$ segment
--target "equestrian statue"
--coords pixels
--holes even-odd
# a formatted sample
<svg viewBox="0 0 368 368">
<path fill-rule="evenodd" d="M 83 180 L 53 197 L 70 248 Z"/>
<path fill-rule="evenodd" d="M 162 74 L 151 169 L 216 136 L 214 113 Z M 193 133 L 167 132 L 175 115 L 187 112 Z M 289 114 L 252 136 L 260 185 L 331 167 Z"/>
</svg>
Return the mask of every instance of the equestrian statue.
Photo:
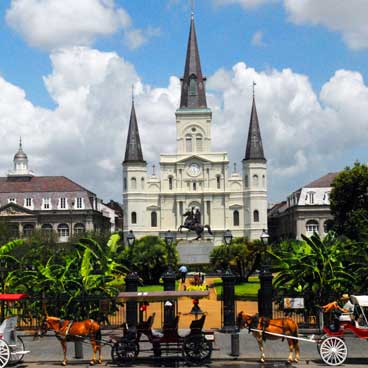
<svg viewBox="0 0 368 368">
<path fill-rule="evenodd" d="M 202 225 L 201 222 L 201 214 L 198 208 L 195 212 L 193 206 L 191 210 L 188 209 L 183 215 L 185 218 L 184 224 L 179 226 L 178 231 L 181 232 L 183 228 L 185 228 L 196 233 L 197 237 L 193 240 L 198 240 L 203 237 L 202 236 L 204 229 L 208 229 L 207 230 L 210 235 L 214 235 L 213 234 L 211 230 L 210 225 Z"/>
</svg>

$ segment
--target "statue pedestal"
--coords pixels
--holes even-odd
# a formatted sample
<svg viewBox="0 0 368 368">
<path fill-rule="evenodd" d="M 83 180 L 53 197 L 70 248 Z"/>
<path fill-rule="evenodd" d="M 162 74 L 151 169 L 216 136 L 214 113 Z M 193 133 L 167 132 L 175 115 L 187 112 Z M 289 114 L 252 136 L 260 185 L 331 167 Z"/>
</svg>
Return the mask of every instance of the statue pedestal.
<svg viewBox="0 0 368 368">
<path fill-rule="evenodd" d="M 194 264 L 206 264 L 210 263 L 209 257 L 211 252 L 215 245 L 213 240 L 188 240 L 182 239 L 184 240 L 179 240 L 176 247 L 179 254 L 180 263 L 189 265 Z"/>
</svg>

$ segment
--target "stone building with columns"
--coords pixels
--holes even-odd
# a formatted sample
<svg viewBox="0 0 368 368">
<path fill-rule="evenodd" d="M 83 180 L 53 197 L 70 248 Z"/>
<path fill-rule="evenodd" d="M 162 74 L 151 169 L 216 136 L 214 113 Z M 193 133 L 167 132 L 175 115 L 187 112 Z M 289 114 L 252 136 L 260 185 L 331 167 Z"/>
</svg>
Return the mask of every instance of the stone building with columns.
<svg viewBox="0 0 368 368">
<path fill-rule="evenodd" d="M 105 215 L 106 211 L 103 211 L 106 206 L 99 200 L 95 194 L 69 179 L 63 176 L 36 176 L 28 169 L 28 158 L 24 151 L 20 142 L 19 148 L 13 159 L 14 167 L 6 177 L 0 177 L 0 221 L 4 221 L 8 225 L 15 236 L 28 237 L 36 228 L 45 231 L 54 231 L 58 234 L 60 242 L 67 241 L 71 235 L 87 231 L 111 229 L 111 219 Z M 110 214 L 112 209 L 107 209 Z"/>
<path fill-rule="evenodd" d="M 183 76 L 181 80 L 181 92 L 180 105 L 175 114 L 177 148 L 175 153 L 161 153 L 160 158 L 159 175 L 154 172 L 149 175 L 143 153 L 134 100 L 132 105 L 123 166 L 123 185 L 124 231 L 133 230 L 137 238 L 146 235 L 159 235 L 168 230 L 175 231 L 184 221 L 183 215 L 187 209 L 195 208 L 200 210 L 202 224 L 209 224 L 214 232 L 214 244 L 221 243 L 224 230 L 229 228 L 235 237 L 247 237 L 251 239 L 259 239 L 262 229 L 267 229 L 267 166 L 263 148 L 255 101 L 253 96 L 250 123 L 244 122 L 244 132 L 238 132 L 245 135 L 248 129 L 248 139 L 244 143 L 244 156 L 240 172 L 232 171 L 229 167 L 229 158 L 227 152 L 214 152 L 211 147 L 212 110 L 207 106 L 205 83 L 206 79 L 202 73 L 194 19 L 192 14 Z M 188 238 L 188 233 L 176 233 L 177 238 Z M 142 137 L 143 141 L 150 137 Z"/>
</svg>

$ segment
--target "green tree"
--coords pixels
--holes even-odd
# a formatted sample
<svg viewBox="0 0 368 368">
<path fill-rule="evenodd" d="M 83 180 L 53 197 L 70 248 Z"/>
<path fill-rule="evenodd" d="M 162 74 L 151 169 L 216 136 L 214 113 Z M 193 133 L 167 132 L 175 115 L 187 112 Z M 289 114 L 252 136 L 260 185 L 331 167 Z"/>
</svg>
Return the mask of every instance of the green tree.
<svg viewBox="0 0 368 368">
<path fill-rule="evenodd" d="M 167 269 L 169 255 L 167 247 L 163 239 L 156 236 L 145 236 L 136 241 L 133 247 L 126 246 L 123 252 L 124 265 L 131 270 L 137 272 L 142 279 L 143 283 L 147 285 L 158 284 L 162 275 Z M 174 243 L 173 245 L 172 253 L 172 264 L 174 271 L 177 267 L 177 254 Z"/>
<path fill-rule="evenodd" d="M 347 290 L 351 290 L 354 283 L 354 278 L 344 264 L 348 256 L 350 246 L 337 237 L 334 233 L 330 232 L 322 240 L 316 232 L 309 238 L 302 235 L 304 241 L 296 242 L 285 242 L 281 244 L 279 248 L 275 247 L 270 253 L 274 258 L 273 269 L 277 273 L 273 283 L 275 288 L 280 296 L 303 296 L 305 300 L 306 309 L 312 310 L 317 305 L 322 305 L 332 300 L 331 299 L 340 295 Z"/>
<path fill-rule="evenodd" d="M 360 241 L 368 240 L 368 166 L 355 161 L 354 167 L 346 167 L 335 179 L 332 184 L 332 190 L 330 196 L 330 206 L 332 215 L 334 216 L 333 225 L 334 230 L 340 235 L 344 235 L 353 240 Z"/>
<path fill-rule="evenodd" d="M 248 239 L 242 238 L 235 238 L 230 246 L 222 245 L 215 247 L 210 254 L 210 261 L 214 268 L 225 270 L 229 265 L 239 277 L 239 281 L 243 282 L 247 282 L 249 277 L 254 271 L 257 265 L 259 258 L 259 254 L 261 249 L 259 241 L 250 242 Z"/>
</svg>

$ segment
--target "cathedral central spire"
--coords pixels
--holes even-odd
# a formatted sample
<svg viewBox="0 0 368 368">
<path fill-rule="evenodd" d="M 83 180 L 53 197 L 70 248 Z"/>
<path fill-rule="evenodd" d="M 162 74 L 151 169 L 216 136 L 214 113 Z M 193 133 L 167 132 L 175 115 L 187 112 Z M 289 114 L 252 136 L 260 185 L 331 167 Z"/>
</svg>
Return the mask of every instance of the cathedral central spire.
<svg viewBox="0 0 368 368">
<path fill-rule="evenodd" d="M 205 89 L 205 81 L 206 79 L 202 74 L 199 53 L 195 28 L 193 11 L 192 11 L 190 26 L 190 30 L 187 49 L 185 65 L 183 78 L 182 79 L 180 109 L 196 109 L 207 108 Z"/>
</svg>

